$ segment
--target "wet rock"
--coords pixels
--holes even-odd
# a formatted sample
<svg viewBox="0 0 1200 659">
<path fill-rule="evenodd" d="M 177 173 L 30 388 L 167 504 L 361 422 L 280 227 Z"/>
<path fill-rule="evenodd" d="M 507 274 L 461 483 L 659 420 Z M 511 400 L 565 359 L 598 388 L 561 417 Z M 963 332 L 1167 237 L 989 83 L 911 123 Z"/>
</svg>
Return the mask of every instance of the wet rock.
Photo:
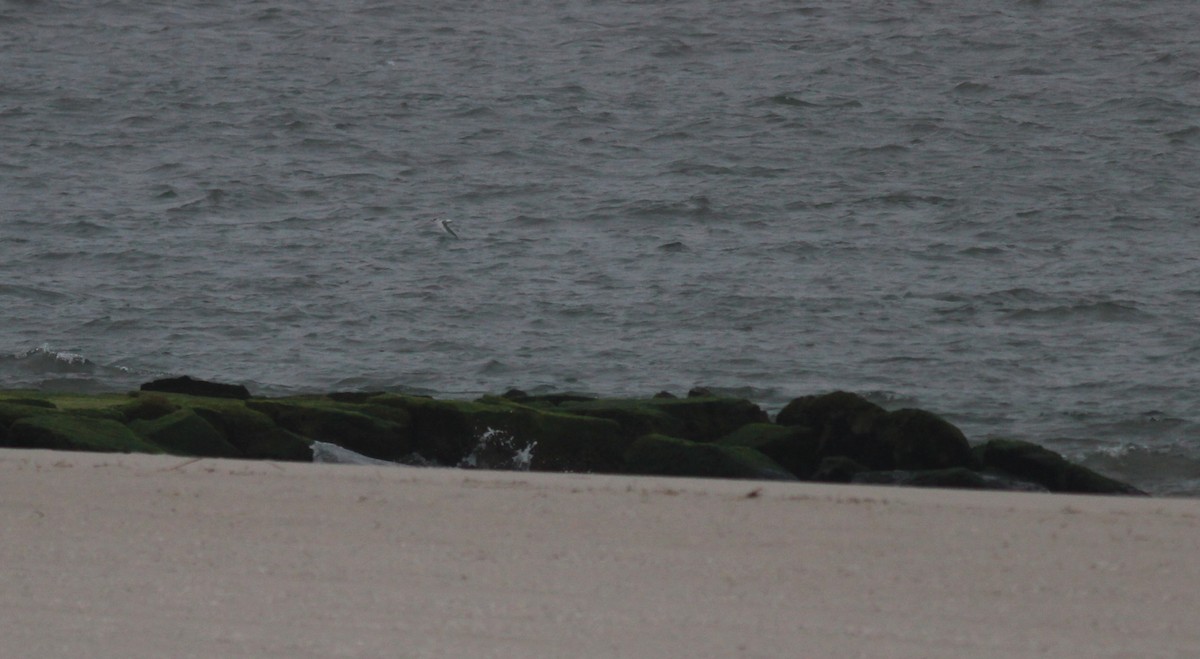
<svg viewBox="0 0 1200 659">
<path fill-rule="evenodd" d="M 592 401 L 563 403 L 559 407 L 562 411 L 574 414 L 607 418 L 616 421 L 628 434 L 637 437 L 647 434 L 661 434 L 701 442 L 712 442 L 748 424 L 768 422 L 767 414 L 757 405 L 744 399 L 719 397 L 696 396 L 684 399 L 672 398 L 632 399 L 600 399 Z"/>
<path fill-rule="evenodd" d="M 135 398 L 132 402 L 120 408 L 122 416 L 126 421 L 145 420 L 153 420 L 170 414 L 180 409 L 179 405 L 175 404 L 163 395 L 150 393 L 143 393 Z"/>
<path fill-rule="evenodd" d="M 843 456 L 830 456 L 822 459 L 817 468 L 811 476 L 811 480 L 830 483 L 850 483 L 857 474 L 869 471 L 869 468 L 850 458 Z"/>
<path fill-rule="evenodd" d="M 993 439 L 975 448 L 976 455 L 985 469 L 998 471 L 1019 479 L 1039 484 L 1052 492 L 1095 494 L 1122 494 L 1145 495 L 1146 493 L 1131 485 L 1109 478 L 1080 465 L 1069 462 L 1063 456 L 1042 446 L 1026 441 L 1006 439 Z"/>
<path fill-rule="evenodd" d="M 245 386 L 219 383 L 196 379 L 186 376 L 161 379 L 141 385 L 140 390 L 189 395 L 201 397 L 243 399 L 248 399 L 252 396 Z"/>
<path fill-rule="evenodd" d="M 333 392 L 325 395 L 327 399 L 337 402 L 359 404 L 364 403 L 371 398 L 381 395 L 386 392 Z"/>
<path fill-rule="evenodd" d="M 147 441 L 160 447 L 169 453 L 178 455 L 234 458 L 243 456 L 242 452 L 228 442 L 223 434 L 194 411 L 189 409 L 182 409 L 166 415 L 151 419 L 136 419 L 129 424 L 130 429 Z"/>
<path fill-rule="evenodd" d="M 783 426 L 767 423 L 748 424 L 715 442 L 723 446 L 741 446 L 757 450 L 773 460 L 799 479 L 810 479 L 819 465 L 821 442 L 818 434 L 809 428 L 801 426 Z"/>
<path fill-rule="evenodd" d="M 1001 490 L 1007 491 L 1046 492 L 1046 489 L 1035 484 L 978 472 L 964 467 L 955 467 L 946 469 L 911 471 L 904 470 L 859 472 L 853 475 L 850 482 L 860 484 L 886 485 L 937 488 Z"/>
<path fill-rule="evenodd" d="M 548 409 L 523 405 L 501 397 L 486 397 L 478 401 L 444 401 L 389 395 L 372 400 L 375 405 L 404 408 L 411 416 L 412 448 L 417 454 L 443 465 L 457 465 L 468 459 L 486 437 L 501 434 L 513 451 L 531 451 L 529 469 L 539 471 L 614 472 L 621 470 L 624 451 L 633 439 L 613 420 L 558 411 L 557 406 Z"/>
<path fill-rule="evenodd" d="M 58 408 L 53 402 L 41 399 L 31 398 L 5 398 L 4 402 L 13 404 L 17 404 L 43 408 L 53 410 Z"/>
<path fill-rule="evenodd" d="M 123 424 L 109 419 L 83 417 L 66 414 L 45 414 L 41 416 L 32 416 L 19 419 L 10 427 L 6 445 L 11 447 L 104 452 L 162 453 L 161 449 L 139 437 Z"/>
<path fill-rule="evenodd" d="M 790 472 L 758 451 L 742 446 L 726 446 L 710 443 L 701 443 L 660 435 L 647 435 L 636 440 L 625 454 L 626 470 L 632 474 L 770 480 L 797 480 Z"/>
<path fill-rule="evenodd" d="M 889 413 L 879 421 L 877 432 L 879 439 L 891 449 L 892 462 L 897 470 L 939 470 L 970 465 L 972 459 L 971 448 L 965 436 L 959 429 L 935 414 L 920 409 L 901 409 Z"/>
<path fill-rule="evenodd" d="M 281 428 L 267 415 L 247 408 L 241 401 L 230 401 L 219 399 L 209 399 L 191 409 L 221 433 L 224 438 L 247 458 L 295 461 L 311 461 L 311 440 Z"/>
<path fill-rule="evenodd" d="M 906 409 L 890 412 L 858 395 L 845 392 L 834 392 L 828 394 L 798 398 L 790 402 L 777 416 L 777 423 L 784 426 L 809 428 L 820 438 L 820 457 L 848 457 L 872 470 L 928 470 L 970 465 L 972 457 L 969 444 L 961 431 L 937 415 L 924 410 Z"/>
<path fill-rule="evenodd" d="M 281 428 L 307 438 L 336 444 L 367 456 L 383 460 L 398 460 L 412 451 L 411 432 L 408 424 L 364 414 L 361 406 L 318 400 L 252 400 L 245 403 L 247 408 L 267 415 Z"/>
<path fill-rule="evenodd" d="M 40 405 L 33 405 L 6 400 L 0 402 L 0 426 L 7 428 L 20 419 L 35 416 L 45 415 L 52 410 Z"/>
<path fill-rule="evenodd" d="M 778 413 L 776 423 L 786 426 L 798 426 L 810 428 L 818 434 L 821 443 L 820 456 L 825 457 L 842 456 L 874 469 L 890 469 L 895 466 L 891 448 L 878 437 L 877 431 L 887 412 L 879 406 L 856 394 L 839 391 L 821 395 L 801 397 L 793 400 Z"/>
</svg>

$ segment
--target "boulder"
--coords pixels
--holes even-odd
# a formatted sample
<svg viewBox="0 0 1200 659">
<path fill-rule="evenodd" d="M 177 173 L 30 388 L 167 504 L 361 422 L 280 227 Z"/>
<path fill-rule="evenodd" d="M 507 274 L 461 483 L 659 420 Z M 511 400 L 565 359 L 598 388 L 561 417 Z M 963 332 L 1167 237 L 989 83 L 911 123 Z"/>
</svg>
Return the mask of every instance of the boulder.
<svg viewBox="0 0 1200 659">
<path fill-rule="evenodd" d="M 488 451 L 487 465 L 498 466 L 517 463 L 494 452 L 504 450 L 529 453 L 528 469 L 539 471 L 615 472 L 622 468 L 624 451 L 633 440 L 618 423 L 609 419 L 558 412 L 557 407 L 545 408 L 527 406 L 502 397 L 486 397 L 477 401 L 440 401 L 426 398 L 391 395 L 372 398 L 372 405 L 404 409 L 412 418 L 411 432 L 413 450 L 424 458 L 446 466 L 460 465 L 471 456 L 478 458 L 484 448 Z M 505 441 L 483 448 L 481 442 L 501 436 Z"/>
<path fill-rule="evenodd" d="M 40 405 L 33 405 L 22 402 L 15 402 L 10 400 L 0 401 L 0 427 L 8 428 L 18 420 L 29 417 L 45 415 L 54 411 Z"/>
<path fill-rule="evenodd" d="M 933 413 L 917 409 L 901 409 L 889 413 L 880 420 L 876 431 L 881 442 L 890 448 L 894 468 L 902 470 L 940 470 L 971 465 L 972 458 L 971 447 L 961 430 Z"/>
<path fill-rule="evenodd" d="M 248 409 L 265 414 L 283 429 L 310 439 L 333 443 L 361 454 L 381 460 L 397 461 L 412 452 L 411 432 L 408 424 L 380 418 L 364 413 L 363 406 L 320 400 L 281 399 L 277 400 L 252 400 L 245 403 Z"/>
<path fill-rule="evenodd" d="M 785 468 L 796 477 L 802 479 L 809 479 L 818 467 L 820 460 L 819 454 L 821 446 L 820 436 L 809 428 L 802 426 L 783 426 L 767 423 L 755 423 L 746 425 L 714 443 L 723 446 L 741 446 L 759 451 Z"/>
<path fill-rule="evenodd" d="M 219 383 L 195 379 L 188 376 L 161 379 L 140 385 L 140 390 L 190 395 L 200 397 L 246 399 L 251 397 L 250 393 L 245 386 Z"/>
<path fill-rule="evenodd" d="M 626 471 L 631 474 L 767 480 L 796 480 L 795 476 L 765 455 L 751 448 L 697 442 L 661 435 L 645 435 L 634 442 L 625 453 Z"/>
<path fill-rule="evenodd" d="M 168 452 L 176 455 L 237 458 L 243 456 L 242 452 L 231 444 L 221 432 L 194 411 L 189 409 L 181 409 L 172 413 L 152 419 L 136 419 L 129 424 L 130 429 L 147 441 L 156 445 Z"/>
<path fill-rule="evenodd" d="M 125 421 L 146 420 L 153 420 L 170 414 L 180 409 L 178 405 L 172 402 L 165 396 L 159 394 L 139 392 L 132 402 L 120 407 L 121 414 Z"/>
<path fill-rule="evenodd" d="M 856 394 L 838 391 L 821 395 L 801 397 L 793 400 L 778 413 L 776 423 L 786 426 L 799 426 L 809 428 L 818 434 L 821 444 L 820 455 L 824 457 L 843 456 L 872 469 L 893 469 L 895 461 L 891 447 L 880 439 L 877 432 L 881 422 L 888 414 L 883 408 Z"/>
<path fill-rule="evenodd" d="M 16 397 L 12 398 L 7 398 L 3 399 L 3 402 L 8 403 L 24 405 L 54 410 L 59 408 L 52 402 L 47 400 L 35 398 L 27 398 Z"/>
<path fill-rule="evenodd" d="M 924 410 L 904 409 L 890 412 L 858 395 L 845 392 L 834 392 L 828 394 L 798 398 L 790 402 L 777 416 L 777 423 L 784 426 L 808 428 L 819 438 L 821 458 L 839 456 L 850 458 L 871 470 L 926 470 L 970 466 L 972 458 L 969 443 L 960 430 L 937 415 Z"/>
<path fill-rule="evenodd" d="M 6 443 L 11 447 L 102 452 L 121 452 L 162 453 L 161 449 L 139 437 L 125 425 L 110 419 L 92 418 L 60 413 L 25 417 L 18 420 L 10 427 Z"/>
<path fill-rule="evenodd" d="M 1096 494 L 1146 495 L 1144 491 L 1130 485 L 1102 475 L 1087 468 L 1067 461 L 1063 456 L 1042 446 L 1025 441 L 1008 439 L 993 439 L 973 449 L 985 470 L 995 470 L 1019 479 L 1038 484 L 1053 492 Z"/>
<path fill-rule="evenodd" d="M 611 419 L 619 423 L 626 432 L 636 437 L 646 434 L 661 434 L 701 442 L 712 442 L 748 424 L 768 422 L 767 414 L 757 405 L 745 399 L 707 396 L 693 396 L 688 398 L 604 399 L 589 401 L 565 402 L 558 406 L 563 412 Z"/>
<path fill-rule="evenodd" d="M 832 483 L 851 483 L 857 474 L 869 471 L 867 467 L 852 459 L 844 456 L 830 456 L 822 459 L 816 470 L 812 475 L 811 480 Z"/>
<path fill-rule="evenodd" d="M 310 446 L 312 441 L 279 427 L 268 415 L 247 408 L 241 401 L 228 401 L 217 399 L 209 399 L 191 409 L 221 433 L 245 458 L 311 462 L 312 456 Z"/>
</svg>

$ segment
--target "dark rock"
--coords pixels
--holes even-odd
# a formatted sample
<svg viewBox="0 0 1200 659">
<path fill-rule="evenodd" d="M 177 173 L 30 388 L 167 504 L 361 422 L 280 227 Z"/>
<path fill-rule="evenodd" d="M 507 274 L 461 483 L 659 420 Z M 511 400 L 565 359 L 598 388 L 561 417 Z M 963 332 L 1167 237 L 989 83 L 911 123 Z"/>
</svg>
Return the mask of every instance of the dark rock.
<svg viewBox="0 0 1200 659">
<path fill-rule="evenodd" d="M 528 406 L 544 408 L 549 407 L 555 407 L 563 403 L 591 401 L 596 400 L 595 397 L 580 394 L 566 393 L 528 395 L 521 391 L 514 389 L 505 393 L 502 397 Z"/>
<path fill-rule="evenodd" d="M 895 461 L 892 448 L 878 436 L 879 425 L 888 414 L 884 409 L 856 394 L 839 391 L 821 395 L 803 397 L 792 400 L 777 416 L 777 423 L 786 426 L 798 426 L 810 428 L 819 435 L 821 442 L 821 457 L 841 456 L 849 458 L 871 469 L 880 470 L 893 469 Z"/>
<path fill-rule="evenodd" d="M 392 395 L 372 400 L 377 405 L 404 408 L 412 417 L 412 446 L 416 453 L 439 464 L 450 466 L 461 464 L 480 449 L 486 438 L 501 436 L 505 440 L 486 448 L 489 454 L 487 462 L 493 465 L 509 462 L 503 456 L 491 454 L 504 447 L 513 452 L 531 451 L 530 469 L 539 471 L 618 472 L 623 466 L 623 453 L 633 439 L 611 420 L 527 406 L 499 397 L 487 397 L 475 402 L 434 400 Z"/>
<path fill-rule="evenodd" d="M 638 439 L 629 448 L 625 456 L 627 472 L 635 474 L 721 478 L 785 480 L 796 480 L 792 474 L 763 454 L 747 447 L 695 442 L 661 435 L 648 435 Z"/>
<path fill-rule="evenodd" d="M 0 402 L 0 427 L 8 427 L 20 419 L 35 416 L 46 415 L 50 410 L 44 406 L 21 403 L 17 403 L 6 400 Z"/>
<path fill-rule="evenodd" d="M 298 461 L 311 461 L 310 440 L 278 427 L 268 415 L 248 409 L 241 401 L 228 401 L 208 400 L 201 406 L 194 407 L 193 411 L 222 433 L 225 438 L 247 458 Z"/>
<path fill-rule="evenodd" d="M 820 457 L 844 456 L 876 471 L 941 469 L 970 465 L 972 458 L 970 446 L 961 431 L 935 414 L 923 410 L 907 409 L 890 412 L 858 395 L 845 392 L 834 392 L 828 394 L 798 398 L 790 402 L 776 417 L 779 425 L 809 428 L 820 438 Z"/>
<path fill-rule="evenodd" d="M 57 406 L 52 402 L 47 400 L 32 398 L 6 398 L 3 402 L 43 408 L 46 409 L 57 409 Z"/>
<path fill-rule="evenodd" d="M 712 398 L 716 396 L 711 390 L 705 387 L 696 387 L 689 390 L 687 394 L 687 398 Z"/>
<path fill-rule="evenodd" d="M 10 427 L 6 445 L 12 447 L 101 452 L 120 452 L 161 453 L 162 449 L 141 439 L 122 423 L 108 419 L 83 417 L 60 413 L 26 417 L 18 420 Z"/>
<path fill-rule="evenodd" d="M 1035 491 L 1046 492 L 1046 489 L 1038 485 L 978 472 L 965 467 L 955 467 L 946 469 L 909 471 L 905 470 L 859 472 L 852 476 L 850 483 L 938 488 L 1003 490 L 1008 491 Z"/>
<path fill-rule="evenodd" d="M 748 424 L 769 421 L 766 413 L 754 403 L 743 399 L 719 397 L 691 397 L 684 399 L 672 398 L 636 399 L 604 399 L 582 402 L 564 403 L 559 407 L 567 413 L 613 419 L 629 434 L 636 437 L 646 434 L 659 434 L 702 442 L 714 441 Z"/>
<path fill-rule="evenodd" d="M 648 405 L 647 401 L 630 399 L 599 399 L 588 401 L 568 401 L 559 405 L 557 409 L 569 414 L 612 420 L 619 425 L 623 432 L 632 439 L 643 435 L 657 433 L 680 437 L 685 431 L 685 424 L 680 418 L 654 406 Z"/>
<path fill-rule="evenodd" d="M 936 470 L 968 466 L 972 459 L 971 447 L 962 432 L 956 427 L 933 413 L 917 409 L 903 409 L 888 413 L 879 423 L 877 432 L 881 442 L 890 447 L 895 468 L 902 470 Z"/>
<path fill-rule="evenodd" d="M 664 390 L 657 393 L 652 396 L 652 398 L 659 399 L 674 399 L 679 398 L 670 392 Z"/>
<path fill-rule="evenodd" d="M 993 439 L 975 448 L 984 469 L 997 470 L 1017 478 L 1042 485 L 1052 492 L 1062 492 L 1092 494 L 1108 494 L 1145 495 L 1146 493 L 1131 485 L 1109 478 L 1080 465 L 1071 463 L 1058 453 L 1029 442 L 1007 439 Z"/>
<path fill-rule="evenodd" d="M 325 397 L 332 401 L 345 403 L 362 404 L 374 397 L 384 394 L 386 392 L 334 392 L 325 395 Z"/>
<path fill-rule="evenodd" d="M 819 453 L 821 446 L 819 435 L 807 427 L 797 426 L 783 426 L 767 423 L 748 424 L 714 443 L 724 446 L 742 446 L 757 450 L 773 460 L 800 479 L 809 479 L 816 470 L 820 462 Z"/>
<path fill-rule="evenodd" d="M 811 477 L 814 481 L 834 483 L 850 483 L 857 474 L 868 471 L 867 467 L 850 458 L 843 456 L 834 456 L 823 458 Z"/>
<path fill-rule="evenodd" d="M 169 453 L 178 455 L 235 458 L 243 455 L 239 450 L 227 441 L 223 434 L 194 411 L 189 409 L 182 409 L 170 414 L 152 419 L 140 419 L 130 422 L 129 427 L 142 438 L 160 447 Z"/>
<path fill-rule="evenodd" d="M 153 420 L 171 414 L 181 408 L 162 395 L 151 393 L 143 393 L 139 392 L 138 396 L 130 403 L 119 408 L 125 421 L 146 420 Z"/>
<path fill-rule="evenodd" d="M 203 397 L 240 399 L 244 400 L 250 398 L 251 394 L 245 386 L 218 383 L 194 379 L 188 376 L 160 379 L 141 385 L 140 390 L 189 395 Z"/>
<path fill-rule="evenodd" d="M 333 443 L 361 454 L 382 460 L 397 461 L 412 451 L 411 433 L 408 424 L 364 414 L 360 406 L 317 400 L 302 401 L 282 400 L 254 400 L 245 402 L 247 408 L 265 414 L 281 427 L 289 431 L 310 439 Z"/>
</svg>

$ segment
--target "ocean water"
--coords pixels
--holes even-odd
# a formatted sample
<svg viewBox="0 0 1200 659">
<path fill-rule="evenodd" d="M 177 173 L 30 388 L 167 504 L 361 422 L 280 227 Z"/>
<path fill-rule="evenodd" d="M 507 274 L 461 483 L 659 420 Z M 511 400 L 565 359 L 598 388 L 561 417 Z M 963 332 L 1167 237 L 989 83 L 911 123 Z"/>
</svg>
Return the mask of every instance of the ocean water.
<svg viewBox="0 0 1200 659">
<path fill-rule="evenodd" d="M 1200 4 L 1187 0 L 744 1 L 312 2 L 0 0 L 0 385 L 104 392 L 177 373 L 240 383 L 264 395 L 339 389 L 394 389 L 461 398 L 508 388 L 636 396 L 706 386 L 778 409 L 794 396 L 839 389 L 858 391 L 889 407 L 917 406 L 943 414 L 975 440 L 1004 436 L 1031 439 L 1160 494 L 1200 494 L 1200 45 Z M 439 231 L 437 218 L 453 219 L 458 239 Z"/>
</svg>

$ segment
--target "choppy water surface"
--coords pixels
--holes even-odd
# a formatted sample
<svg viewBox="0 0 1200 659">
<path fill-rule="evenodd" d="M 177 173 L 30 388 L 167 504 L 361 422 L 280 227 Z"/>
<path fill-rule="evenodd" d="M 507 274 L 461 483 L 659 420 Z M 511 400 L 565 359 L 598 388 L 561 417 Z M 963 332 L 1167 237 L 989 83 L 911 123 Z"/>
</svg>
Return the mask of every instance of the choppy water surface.
<svg viewBox="0 0 1200 659">
<path fill-rule="evenodd" d="M 108 2 L 3 0 L 0 17 L 0 386 L 117 390 L 166 373 L 244 382 L 259 393 L 404 387 L 453 397 L 518 388 L 637 395 L 702 385 L 737 393 L 776 409 L 793 396 L 839 388 L 860 391 L 889 406 L 917 406 L 943 413 L 975 439 L 1004 435 L 1034 439 L 1160 493 L 1200 493 L 1200 231 L 1200 157 L 1200 5 L 1191 1 L 815 2 L 381 2 Z M 460 240 L 436 229 L 437 217 L 454 218 Z"/>
</svg>

